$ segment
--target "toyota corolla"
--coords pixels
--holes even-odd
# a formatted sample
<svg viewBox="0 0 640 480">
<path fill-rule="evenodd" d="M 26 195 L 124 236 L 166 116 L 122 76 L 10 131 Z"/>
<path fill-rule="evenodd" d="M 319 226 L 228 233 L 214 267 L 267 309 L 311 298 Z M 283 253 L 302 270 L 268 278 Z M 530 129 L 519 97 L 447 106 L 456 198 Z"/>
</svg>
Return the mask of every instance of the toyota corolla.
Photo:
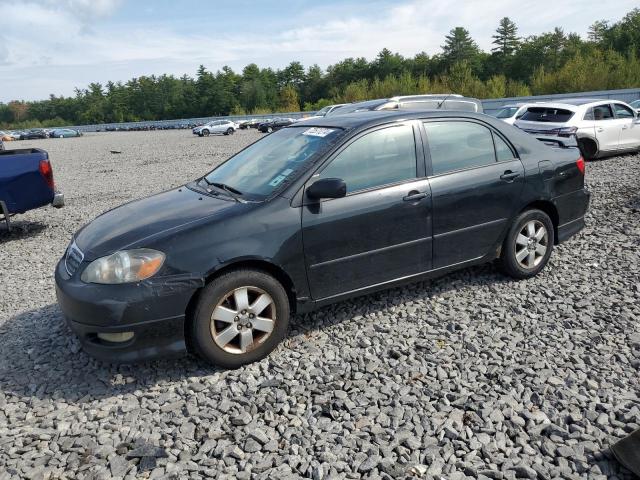
<svg viewBox="0 0 640 480">
<path fill-rule="evenodd" d="M 452 270 L 497 260 L 504 272 L 517 280 L 537 275 L 547 263 L 554 247 L 582 229 L 590 195 L 584 186 L 584 163 L 577 148 L 552 147 L 501 121 L 485 115 L 453 111 L 389 112 L 382 111 L 333 116 L 293 125 L 262 138 L 194 182 L 109 210 L 76 232 L 55 272 L 58 300 L 67 322 L 88 353 L 107 361 L 135 361 L 189 350 L 220 366 L 232 368 L 264 358 L 285 337 L 290 316 L 357 295 L 443 274 Z"/>
</svg>

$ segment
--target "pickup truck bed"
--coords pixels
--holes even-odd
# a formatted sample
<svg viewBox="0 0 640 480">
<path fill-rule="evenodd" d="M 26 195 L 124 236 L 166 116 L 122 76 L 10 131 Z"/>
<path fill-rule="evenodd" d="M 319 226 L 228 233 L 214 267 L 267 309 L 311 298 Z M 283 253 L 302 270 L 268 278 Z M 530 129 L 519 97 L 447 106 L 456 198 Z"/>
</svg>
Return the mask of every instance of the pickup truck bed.
<svg viewBox="0 0 640 480">
<path fill-rule="evenodd" d="M 47 152 L 43 150 L 34 148 L 30 149 L 0 150 L 0 213 L 9 227 L 9 216 L 21 213 L 50 204 L 56 207 L 62 207 L 64 203 L 64 196 L 55 190 L 52 167 Z"/>
</svg>

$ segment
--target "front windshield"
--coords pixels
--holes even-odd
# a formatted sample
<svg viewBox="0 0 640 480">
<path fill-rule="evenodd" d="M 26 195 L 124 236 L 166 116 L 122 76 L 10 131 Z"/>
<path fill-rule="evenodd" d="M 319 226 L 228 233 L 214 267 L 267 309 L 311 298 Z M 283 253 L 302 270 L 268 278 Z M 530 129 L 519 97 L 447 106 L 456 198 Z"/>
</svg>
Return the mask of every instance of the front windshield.
<svg viewBox="0 0 640 480">
<path fill-rule="evenodd" d="M 268 135 L 240 152 L 218 167 L 203 178 L 210 184 L 223 184 L 241 193 L 241 198 L 249 200 L 263 200 L 269 196 L 284 183 L 289 182 L 305 169 L 314 155 L 326 149 L 341 136 L 343 130 L 335 128 L 306 127 L 288 127 Z"/>
<path fill-rule="evenodd" d="M 495 114 L 496 118 L 511 118 L 517 112 L 518 108 L 519 107 L 508 107 L 501 109 L 496 115 Z"/>
</svg>

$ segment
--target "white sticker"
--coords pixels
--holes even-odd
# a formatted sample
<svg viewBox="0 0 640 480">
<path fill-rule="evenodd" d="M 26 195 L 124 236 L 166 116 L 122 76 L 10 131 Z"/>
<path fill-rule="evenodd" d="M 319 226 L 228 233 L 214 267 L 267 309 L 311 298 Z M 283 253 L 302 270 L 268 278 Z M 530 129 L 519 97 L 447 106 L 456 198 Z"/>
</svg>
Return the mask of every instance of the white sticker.
<svg viewBox="0 0 640 480">
<path fill-rule="evenodd" d="M 321 137 L 324 137 L 336 130 L 334 129 L 317 127 L 313 127 L 308 129 L 301 134 L 306 135 Z"/>
<path fill-rule="evenodd" d="M 272 179 L 272 180 L 269 184 L 269 186 L 271 186 L 275 187 L 281 183 L 287 176 L 293 172 L 293 170 L 291 169 L 286 169 L 279 174 L 279 175 Z"/>
</svg>

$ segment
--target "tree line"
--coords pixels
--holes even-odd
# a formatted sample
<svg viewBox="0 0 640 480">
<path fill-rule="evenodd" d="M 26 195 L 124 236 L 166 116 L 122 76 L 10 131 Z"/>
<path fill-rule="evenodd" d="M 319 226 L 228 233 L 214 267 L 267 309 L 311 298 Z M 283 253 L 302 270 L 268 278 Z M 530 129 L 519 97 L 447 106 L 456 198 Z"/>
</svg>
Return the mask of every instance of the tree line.
<svg viewBox="0 0 640 480">
<path fill-rule="evenodd" d="M 408 58 L 384 48 L 371 62 L 362 57 L 344 59 L 324 70 L 316 64 L 306 68 L 296 60 L 283 69 L 261 68 L 252 62 L 239 73 L 226 66 L 215 73 L 200 65 L 195 77 L 165 75 L 134 78 L 126 82 L 91 83 L 86 89 L 75 89 L 75 95 L 68 97 L 51 95 L 47 100 L 0 103 L 0 126 L 18 128 L 38 126 L 71 125 L 202 117 L 236 114 L 255 114 L 317 110 L 325 105 L 406 94 L 452 92 L 479 98 L 494 98 L 636 87 L 640 86 L 640 9 L 635 8 L 617 22 L 597 21 L 591 25 L 587 40 L 557 27 L 553 31 L 523 38 L 518 35 L 517 25 L 507 17 L 501 19 L 494 35 L 490 52 L 482 51 L 464 27 L 456 27 L 445 37 L 441 53 L 431 56 L 424 52 Z"/>
</svg>

